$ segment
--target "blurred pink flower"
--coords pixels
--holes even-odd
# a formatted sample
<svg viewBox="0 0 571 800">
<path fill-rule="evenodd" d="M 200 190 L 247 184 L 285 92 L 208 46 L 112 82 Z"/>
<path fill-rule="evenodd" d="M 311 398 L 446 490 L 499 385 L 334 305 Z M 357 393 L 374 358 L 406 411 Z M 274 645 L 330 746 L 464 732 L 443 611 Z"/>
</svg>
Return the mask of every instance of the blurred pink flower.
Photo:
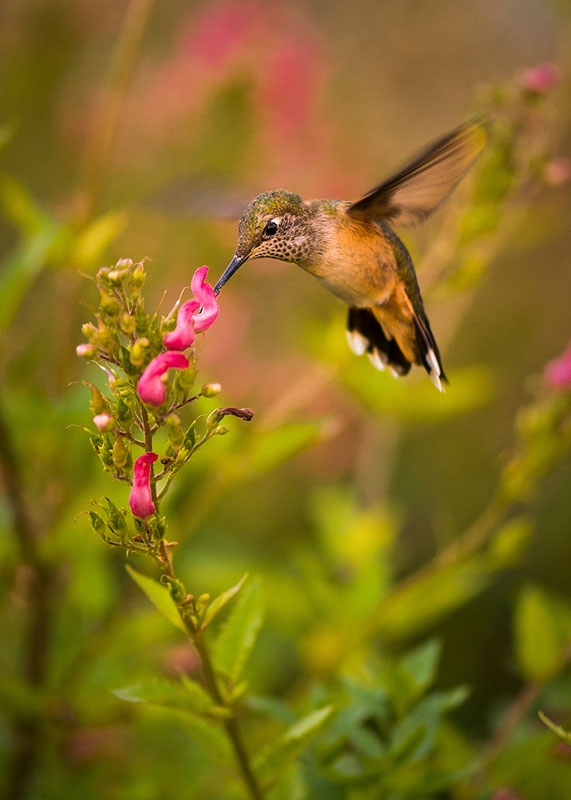
<svg viewBox="0 0 571 800">
<path fill-rule="evenodd" d="M 315 101 L 320 89 L 321 69 L 320 49 L 305 30 L 305 36 L 285 39 L 275 47 L 274 51 L 269 55 L 268 62 L 259 77 L 260 81 L 259 93 L 262 111 L 268 116 L 270 125 L 269 136 L 285 140 L 295 134 L 299 135 L 311 128 Z"/>
<path fill-rule="evenodd" d="M 144 519 L 150 516 L 155 512 L 155 508 L 152 498 L 150 482 L 151 465 L 157 460 L 158 456 L 152 452 L 148 452 L 141 455 L 134 463 L 133 483 L 129 498 L 129 505 L 134 516 Z"/>
<path fill-rule="evenodd" d="M 212 69 L 224 68 L 235 54 L 240 52 L 247 42 L 251 29 L 260 18 L 258 3 L 230 0 L 232 1 L 206 7 L 194 22 L 185 43 L 187 51 L 193 54 L 204 65 Z"/>
<path fill-rule="evenodd" d="M 189 347 L 193 344 L 195 336 L 195 330 L 193 324 L 193 315 L 200 307 L 200 303 L 196 300 L 189 300 L 179 307 L 175 330 L 165 335 L 163 342 L 166 348 L 170 350 L 183 350 Z"/>
<path fill-rule="evenodd" d="M 546 365 L 544 375 L 546 383 L 550 388 L 557 389 L 571 389 L 571 343 L 563 354 L 558 358 L 553 360 Z"/>
<path fill-rule="evenodd" d="M 176 351 L 167 351 L 155 357 L 148 365 L 139 379 L 137 386 L 137 392 L 141 400 L 146 403 L 153 406 L 159 406 L 165 401 L 166 395 L 165 379 L 169 368 L 181 369 L 187 369 L 190 363 L 184 353 Z"/>
<path fill-rule="evenodd" d="M 554 186 L 568 183 L 571 179 L 571 159 L 563 157 L 557 157 L 550 161 L 546 166 L 544 173 L 544 177 L 547 183 Z"/>
<path fill-rule="evenodd" d="M 558 67 L 552 63 L 547 62 L 525 70 L 521 76 L 521 83 L 524 88 L 537 94 L 545 94 L 560 80 L 560 73 Z"/>
<path fill-rule="evenodd" d="M 219 312 L 217 300 L 211 285 L 205 282 L 205 280 L 208 270 L 208 266 L 203 266 L 195 271 L 191 281 L 191 289 L 200 307 L 200 311 L 192 315 L 192 321 L 194 326 L 194 330 L 198 332 L 206 330 L 212 325 L 218 316 Z"/>
</svg>

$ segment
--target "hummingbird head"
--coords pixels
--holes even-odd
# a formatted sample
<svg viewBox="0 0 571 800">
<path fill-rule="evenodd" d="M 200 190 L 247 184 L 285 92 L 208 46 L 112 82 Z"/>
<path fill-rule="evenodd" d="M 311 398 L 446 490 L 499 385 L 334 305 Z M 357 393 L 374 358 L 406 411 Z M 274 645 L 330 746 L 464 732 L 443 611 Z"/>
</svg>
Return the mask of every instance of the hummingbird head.
<svg viewBox="0 0 571 800">
<path fill-rule="evenodd" d="M 282 190 L 275 190 L 258 195 L 252 200 L 243 213 L 238 227 L 238 240 L 234 256 L 214 288 L 216 294 L 246 260 L 264 257 L 290 262 L 299 262 L 310 253 L 312 244 L 309 208 L 298 195 Z"/>
</svg>

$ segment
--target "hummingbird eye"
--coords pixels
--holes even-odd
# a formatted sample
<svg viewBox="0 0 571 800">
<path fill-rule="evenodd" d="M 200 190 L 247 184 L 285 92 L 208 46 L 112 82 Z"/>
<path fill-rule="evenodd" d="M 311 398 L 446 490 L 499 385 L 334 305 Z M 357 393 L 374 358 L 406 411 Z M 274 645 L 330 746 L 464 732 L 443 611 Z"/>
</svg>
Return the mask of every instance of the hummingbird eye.
<svg viewBox="0 0 571 800">
<path fill-rule="evenodd" d="M 276 234 L 278 230 L 278 223 L 274 220 L 270 220 L 265 226 L 263 230 L 263 238 L 269 238 Z"/>
</svg>

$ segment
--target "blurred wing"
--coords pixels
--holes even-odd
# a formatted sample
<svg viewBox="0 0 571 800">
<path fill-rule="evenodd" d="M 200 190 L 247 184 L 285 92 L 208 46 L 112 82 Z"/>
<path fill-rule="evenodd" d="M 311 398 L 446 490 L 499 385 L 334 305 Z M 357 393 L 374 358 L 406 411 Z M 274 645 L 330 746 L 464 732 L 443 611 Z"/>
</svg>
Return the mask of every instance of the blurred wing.
<svg viewBox="0 0 571 800">
<path fill-rule="evenodd" d="M 365 220 L 388 219 L 404 225 L 411 225 L 423 221 L 441 204 L 469 169 L 485 147 L 487 137 L 484 125 L 479 122 L 470 122 L 461 126 L 451 133 L 432 144 L 428 149 L 400 171 L 351 205 L 347 211 L 350 216 Z"/>
</svg>

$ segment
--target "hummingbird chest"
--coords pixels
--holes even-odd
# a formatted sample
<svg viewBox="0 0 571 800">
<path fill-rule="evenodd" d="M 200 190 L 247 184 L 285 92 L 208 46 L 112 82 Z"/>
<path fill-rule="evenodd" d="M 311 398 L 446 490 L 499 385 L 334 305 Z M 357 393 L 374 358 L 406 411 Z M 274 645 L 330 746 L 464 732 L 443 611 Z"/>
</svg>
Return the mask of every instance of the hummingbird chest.
<svg viewBox="0 0 571 800">
<path fill-rule="evenodd" d="M 399 275 L 399 263 L 404 257 L 410 259 L 405 247 L 391 230 L 383 224 L 371 223 L 365 224 L 342 217 L 322 238 L 318 256 L 310 265 L 300 264 L 305 269 L 312 274 L 330 291 L 344 302 L 353 307 L 368 307 L 385 304 L 393 293 Z"/>
</svg>

